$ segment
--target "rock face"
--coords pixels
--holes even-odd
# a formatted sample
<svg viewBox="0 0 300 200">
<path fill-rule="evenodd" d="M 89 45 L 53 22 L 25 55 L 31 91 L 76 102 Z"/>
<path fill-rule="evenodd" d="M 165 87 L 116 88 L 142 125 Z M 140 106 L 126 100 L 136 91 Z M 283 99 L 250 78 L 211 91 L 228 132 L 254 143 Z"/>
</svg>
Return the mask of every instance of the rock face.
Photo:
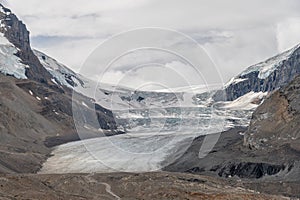
<svg viewBox="0 0 300 200">
<path fill-rule="evenodd" d="M 237 176 L 241 178 L 261 178 L 265 176 L 270 176 L 278 174 L 281 171 L 285 169 L 285 165 L 273 165 L 265 163 L 240 163 L 238 164 L 227 164 L 229 165 L 223 167 L 219 170 L 218 175 L 221 177 L 232 177 Z"/>
<path fill-rule="evenodd" d="M 268 92 L 273 91 L 279 88 L 288 84 L 295 78 L 297 74 L 300 74 L 300 47 L 298 45 L 292 49 L 276 56 L 258 64 L 250 67 L 226 84 L 224 90 L 221 90 L 216 93 L 213 98 L 218 101 L 223 100 L 232 101 L 252 91 L 257 92 Z"/>
<path fill-rule="evenodd" d="M 9 41 L 19 49 L 17 56 L 23 61 L 21 62 L 31 67 L 26 69 L 26 75 L 29 79 L 38 81 L 38 82 L 51 84 L 50 82 L 51 76 L 47 70 L 42 66 L 38 59 L 33 52 L 30 45 L 29 32 L 26 27 L 11 11 L 0 4 L 1 11 L 0 14 L 1 26 L 0 30 Z"/>
<path fill-rule="evenodd" d="M 298 76 L 287 86 L 275 92 L 260 105 L 254 113 L 248 130 L 245 135 L 245 144 L 251 148 L 270 148 L 275 145 L 281 145 L 288 144 L 296 147 L 299 142 L 300 136 L 300 76 Z"/>
</svg>

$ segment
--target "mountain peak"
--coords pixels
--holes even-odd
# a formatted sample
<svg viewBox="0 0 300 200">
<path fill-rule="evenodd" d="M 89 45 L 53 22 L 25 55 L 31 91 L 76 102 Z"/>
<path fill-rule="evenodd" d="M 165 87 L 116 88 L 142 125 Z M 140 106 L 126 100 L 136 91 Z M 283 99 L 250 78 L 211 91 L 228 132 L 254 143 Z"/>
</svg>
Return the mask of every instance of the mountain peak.
<svg viewBox="0 0 300 200">
<path fill-rule="evenodd" d="M 14 75 L 17 78 L 23 78 L 21 79 L 27 78 L 43 83 L 50 83 L 52 77 L 48 71 L 44 68 L 37 57 L 33 52 L 30 43 L 29 31 L 27 29 L 25 24 L 17 18 L 17 16 L 11 12 L 11 10 L 7 8 L 0 4 L 0 31 L 3 35 L 2 34 L 1 44 L 12 47 L 6 51 L 11 51 L 12 57 L 17 56 L 13 59 L 18 61 L 18 68 L 16 69 L 8 62 L 6 67 L 1 67 L 0 70 L 6 74 Z M 10 66 L 14 69 L 9 69 Z M 12 70 L 15 72 L 8 72 Z M 17 73 L 15 73 L 17 69 Z"/>
<path fill-rule="evenodd" d="M 284 61 L 288 59 L 292 56 L 294 52 L 298 50 L 300 46 L 300 44 L 299 44 L 294 47 L 284 52 L 270 58 L 264 61 L 257 64 L 253 65 L 249 67 L 238 76 L 242 76 L 248 74 L 252 72 L 257 71 L 259 72 L 258 77 L 258 78 L 263 79 L 267 78 L 270 74 L 274 72 Z"/>
<path fill-rule="evenodd" d="M 250 92 L 270 92 L 275 90 L 290 83 L 300 72 L 300 63 L 299 59 L 300 53 L 300 44 L 293 48 L 257 64 L 249 67 L 244 71 L 237 76 L 232 79 L 226 84 L 224 89 L 217 92 L 214 97 L 215 100 L 226 100 L 231 101 L 236 99 Z"/>
</svg>

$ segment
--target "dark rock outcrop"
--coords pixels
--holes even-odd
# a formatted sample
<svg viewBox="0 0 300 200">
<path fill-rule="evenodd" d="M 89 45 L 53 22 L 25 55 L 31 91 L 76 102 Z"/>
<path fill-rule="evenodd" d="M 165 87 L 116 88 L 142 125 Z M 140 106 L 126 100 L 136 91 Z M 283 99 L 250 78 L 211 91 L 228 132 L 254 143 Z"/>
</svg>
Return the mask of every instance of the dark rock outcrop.
<svg viewBox="0 0 300 200">
<path fill-rule="evenodd" d="M 47 70 L 43 67 L 36 56 L 33 52 L 30 45 L 29 31 L 27 30 L 26 25 L 19 20 L 16 15 L 11 12 L 11 11 L 0 4 L 0 6 L 4 11 L 4 13 L 0 12 L 0 18 L 1 22 L 4 26 L 1 27 L 0 30 L 9 41 L 19 49 L 17 55 L 21 60 L 24 64 L 30 66 L 26 70 L 26 75 L 29 79 L 37 81 L 43 83 L 52 84 L 50 80 L 51 76 Z"/>
<path fill-rule="evenodd" d="M 273 165 L 266 163 L 253 163 L 249 162 L 251 163 L 242 163 L 234 164 L 230 163 L 226 166 L 223 166 L 219 171 L 218 175 L 222 177 L 232 177 L 237 176 L 241 178 L 261 178 L 268 175 L 269 176 L 277 174 L 281 171 L 285 169 L 285 165 Z"/>
</svg>

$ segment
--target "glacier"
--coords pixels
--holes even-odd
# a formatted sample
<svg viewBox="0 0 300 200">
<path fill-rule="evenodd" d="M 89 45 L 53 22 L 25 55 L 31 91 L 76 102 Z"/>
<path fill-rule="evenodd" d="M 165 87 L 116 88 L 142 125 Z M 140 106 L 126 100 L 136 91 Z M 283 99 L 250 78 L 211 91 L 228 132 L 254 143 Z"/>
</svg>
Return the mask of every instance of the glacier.
<svg viewBox="0 0 300 200">
<path fill-rule="evenodd" d="M 99 132 L 99 137 L 90 139 L 83 138 L 82 140 L 61 145 L 55 148 L 51 156 L 44 164 L 39 173 L 79 173 L 124 171 L 125 172 L 138 172 L 157 171 L 173 161 L 187 149 L 195 137 L 222 132 L 236 126 L 245 126 L 249 124 L 252 112 L 258 105 L 251 102 L 257 98 L 263 98 L 264 94 L 251 93 L 235 102 L 214 102 L 212 98 L 215 90 L 222 86 L 218 85 L 202 86 L 204 85 L 176 88 L 169 90 L 147 91 L 135 90 L 121 86 L 115 86 L 93 81 L 74 72 L 41 52 L 34 50 L 43 65 L 53 76 L 53 82 L 58 85 L 64 85 L 79 93 L 92 98 L 94 102 L 112 111 L 117 127 L 126 134 L 104 137 L 101 129 L 97 130 L 94 126 L 87 121 L 78 128 L 92 129 Z M 236 83 L 245 80 L 231 80 Z"/>
<path fill-rule="evenodd" d="M 88 139 L 69 143 L 56 147 L 51 156 L 43 166 L 39 173 L 47 174 L 52 173 L 87 173 L 96 172 L 100 173 L 113 172 L 141 172 L 158 171 L 168 164 L 170 164 L 187 150 L 194 138 L 203 135 L 207 135 L 224 131 L 236 126 L 247 126 L 250 120 L 252 109 L 246 110 L 224 109 L 224 102 L 207 106 L 210 98 L 200 101 L 194 101 L 195 97 L 191 94 L 181 93 L 177 96 L 171 93 L 161 93 L 141 91 L 132 92 L 120 89 L 115 91 L 105 90 L 98 89 L 96 96 L 100 96 L 104 98 L 113 97 L 115 101 L 118 96 L 120 109 L 114 109 L 113 112 L 116 122 L 119 127 L 124 127 L 126 134 Z M 145 102 L 137 100 L 139 96 L 145 97 Z"/>
<path fill-rule="evenodd" d="M 29 68 L 29 66 L 22 63 L 20 58 L 16 56 L 16 54 L 19 50 L 13 44 L 9 42 L 2 32 L 0 35 L 0 72 L 1 72 L 6 75 L 10 75 L 13 76 L 18 79 L 27 79 L 26 72 L 26 68 Z"/>
</svg>

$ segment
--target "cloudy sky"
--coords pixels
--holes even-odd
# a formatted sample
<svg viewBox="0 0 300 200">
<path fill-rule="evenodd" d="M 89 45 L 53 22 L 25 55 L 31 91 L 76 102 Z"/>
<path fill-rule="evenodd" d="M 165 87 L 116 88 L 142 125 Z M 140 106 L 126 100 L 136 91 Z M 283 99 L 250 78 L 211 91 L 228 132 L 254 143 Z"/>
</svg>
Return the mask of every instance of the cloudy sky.
<svg viewBox="0 0 300 200">
<path fill-rule="evenodd" d="M 181 0 L 92 0 L 85 1 L 81 0 L 53 0 L 49 1 L 33 0 L 10 0 L 3 3 L 12 9 L 27 26 L 31 33 L 31 40 L 33 47 L 43 51 L 76 71 L 78 71 L 87 58 L 99 44 L 108 38 L 123 31 L 145 27 L 160 27 L 181 32 L 196 40 L 205 50 L 217 66 L 225 82 L 226 81 L 247 67 L 294 46 L 300 42 L 300 0 L 191 0 L 187 1 Z M 118 71 L 114 70 L 115 74 L 111 74 L 113 83 L 114 77 L 122 74 L 122 70 Z M 141 80 L 131 83 L 132 85 L 139 84 Z M 174 87 L 180 85 L 174 83 Z M 177 61 L 170 61 L 169 64 Z"/>
</svg>

